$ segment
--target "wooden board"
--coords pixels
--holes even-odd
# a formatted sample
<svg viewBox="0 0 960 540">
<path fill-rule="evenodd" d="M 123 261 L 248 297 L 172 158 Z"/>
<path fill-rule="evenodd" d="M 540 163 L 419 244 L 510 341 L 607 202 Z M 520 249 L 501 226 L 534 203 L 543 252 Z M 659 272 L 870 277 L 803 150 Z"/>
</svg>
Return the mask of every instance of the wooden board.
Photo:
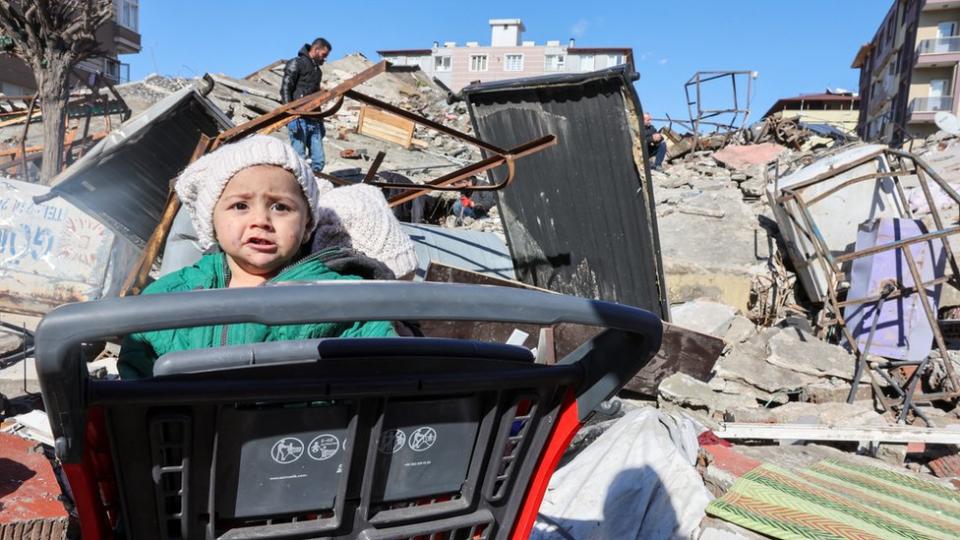
<svg viewBox="0 0 960 540">
<path fill-rule="evenodd" d="M 628 391 L 655 398 L 660 383 L 672 374 L 681 372 L 702 381 L 707 381 L 725 345 L 722 339 L 664 322 L 664 333 L 660 350 L 623 388 Z M 530 335 L 526 346 L 535 347 L 540 326 L 509 323 L 462 321 L 422 321 L 421 328 L 425 335 L 435 337 L 444 337 L 504 343 L 515 328 Z M 491 277 L 466 270 L 431 262 L 424 281 L 493 285 L 513 287 L 544 291 L 545 290 L 515 281 Z M 563 358 L 583 343 L 601 332 L 602 328 L 577 324 L 561 323 L 553 327 L 553 334 L 555 358 Z"/>
<path fill-rule="evenodd" d="M 412 144 L 415 122 L 372 107 L 365 105 L 361 108 L 357 133 L 388 142 L 394 143 L 409 149 Z"/>
</svg>

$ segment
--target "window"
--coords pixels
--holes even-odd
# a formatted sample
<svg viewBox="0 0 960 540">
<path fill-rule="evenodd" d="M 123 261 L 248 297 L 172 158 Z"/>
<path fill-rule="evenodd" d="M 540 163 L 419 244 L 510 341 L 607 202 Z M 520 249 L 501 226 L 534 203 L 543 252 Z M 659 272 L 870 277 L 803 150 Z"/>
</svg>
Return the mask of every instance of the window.
<svg viewBox="0 0 960 540">
<path fill-rule="evenodd" d="M 451 71 L 451 56 L 447 55 L 448 56 L 435 56 L 435 72 L 447 72 Z"/>
<path fill-rule="evenodd" d="M 593 71 L 595 68 L 595 59 L 594 55 L 582 55 L 580 61 L 580 71 Z"/>
<path fill-rule="evenodd" d="M 504 71 L 523 71 L 524 67 L 523 58 L 523 54 L 506 54 L 504 62 Z"/>
<path fill-rule="evenodd" d="M 470 55 L 470 71 L 473 72 L 488 71 L 488 55 Z"/>
<path fill-rule="evenodd" d="M 134 31 L 138 32 L 139 13 L 139 0 L 114 0 L 114 4 L 115 18 L 118 24 Z"/>
<path fill-rule="evenodd" d="M 565 67 L 565 56 L 560 54 L 548 54 L 545 58 L 545 71 L 563 71 Z"/>
<path fill-rule="evenodd" d="M 942 38 L 953 37 L 957 35 L 958 25 L 957 21 L 948 21 L 946 22 L 940 22 L 937 27 L 937 37 Z"/>
<path fill-rule="evenodd" d="M 606 66 L 609 67 L 617 66 L 621 63 L 619 55 L 615 54 L 610 54 L 612 55 L 607 55 L 607 61 Z"/>
</svg>

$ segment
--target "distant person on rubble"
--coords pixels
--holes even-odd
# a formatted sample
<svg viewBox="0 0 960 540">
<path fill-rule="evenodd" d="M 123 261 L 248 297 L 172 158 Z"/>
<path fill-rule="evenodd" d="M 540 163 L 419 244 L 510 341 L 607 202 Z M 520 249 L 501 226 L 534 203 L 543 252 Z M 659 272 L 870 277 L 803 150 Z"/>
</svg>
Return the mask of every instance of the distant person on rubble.
<svg viewBox="0 0 960 540">
<path fill-rule="evenodd" d="M 304 44 L 296 57 L 288 61 L 285 67 L 281 88 L 281 102 L 287 103 L 319 91 L 322 77 L 321 67 L 333 47 L 325 38 L 317 38 L 310 44 Z M 302 118 L 290 122 L 287 127 L 291 144 L 300 155 L 310 160 L 312 169 L 315 173 L 322 171 L 325 165 L 325 157 L 323 145 L 323 139 L 325 135 L 325 128 L 322 118 Z"/>
<path fill-rule="evenodd" d="M 655 157 L 654 170 L 660 170 L 663 162 L 666 155 L 667 149 L 666 143 L 663 136 L 653 125 L 652 116 L 648 113 L 644 113 L 643 117 L 644 121 L 644 136 L 647 142 L 648 156 Z"/>
</svg>

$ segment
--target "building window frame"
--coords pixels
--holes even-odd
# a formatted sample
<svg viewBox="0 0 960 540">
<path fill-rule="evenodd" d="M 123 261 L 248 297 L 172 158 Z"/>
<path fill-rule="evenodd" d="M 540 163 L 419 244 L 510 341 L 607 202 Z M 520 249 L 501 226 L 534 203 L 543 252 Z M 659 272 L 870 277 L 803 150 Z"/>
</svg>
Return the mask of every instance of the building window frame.
<svg viewBox="0 0 960 540">
<path fill-rule="evenodd" d="M 438 55 L 434 57 L 434 72 L 448 72 L 452 71 L 452 55 Z"/>
<path fill-rule="evenodd" d="M 488 71 L 489 65 L 489 58 L 488 54 L 470 54 L 469 72 L 484 72 Z"/>
<path fill-rule="evenodd" d="M 606 67 L 612 67 L 624 63 L 620 60 L 622 55 L 616 53 L 606 54 L 606 63 L 607 63 Z"/>
<path fill-rule="evenodd" d="M 596 56 L 592 54 L 580 55 L 580 72 L 592 71 L 596 69 Z"/>
<path fill-rule="evenodd" d="M 566 55 L 557 53 L 559 54 L 546 54 L 544 63 L 545 71 L 564 71 L 566 66 Z"/>
<path fill-rule="evenodd" d="M 114 0 L 115 21 L 119 25 L 135 32 L 139 32 L 139 0 Z"/>
<path fill-rule="evenodd" d="M 514 72 L 520 72 L 524 71 L 524 54 L 504 54 L 503 71 Z"/>
</svg>

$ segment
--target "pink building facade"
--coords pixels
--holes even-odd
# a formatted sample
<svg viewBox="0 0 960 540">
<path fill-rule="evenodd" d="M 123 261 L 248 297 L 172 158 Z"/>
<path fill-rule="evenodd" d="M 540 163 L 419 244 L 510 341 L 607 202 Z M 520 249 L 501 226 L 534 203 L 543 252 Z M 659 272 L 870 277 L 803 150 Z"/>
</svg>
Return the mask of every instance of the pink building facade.
<svg viewBox="0 0 960 540">
<path fill-rule="evenodd" d="M 477 42 L 468 42 L 461 46 L 454 42 L 434 43 L 431 49 L 378 50 L 382 58 L 396 65 L 415 66 L 441 81 L 455 92 L 474 82 L 486 82 L 528 77 L 556 73 L 573 73 L 586 72 L 626 64 L 634 69 L 632 49 L 623 47 L 597 47 L 585 48 L 577 47 L 572 39 L 564 45 L 559 41 L 547 41 L 544 45 L 522 40 L 523 24 L 520 19 L 493 19 L 489 21 L 491 28 L 491 45 L 482 46 Z"/>
</svg>

